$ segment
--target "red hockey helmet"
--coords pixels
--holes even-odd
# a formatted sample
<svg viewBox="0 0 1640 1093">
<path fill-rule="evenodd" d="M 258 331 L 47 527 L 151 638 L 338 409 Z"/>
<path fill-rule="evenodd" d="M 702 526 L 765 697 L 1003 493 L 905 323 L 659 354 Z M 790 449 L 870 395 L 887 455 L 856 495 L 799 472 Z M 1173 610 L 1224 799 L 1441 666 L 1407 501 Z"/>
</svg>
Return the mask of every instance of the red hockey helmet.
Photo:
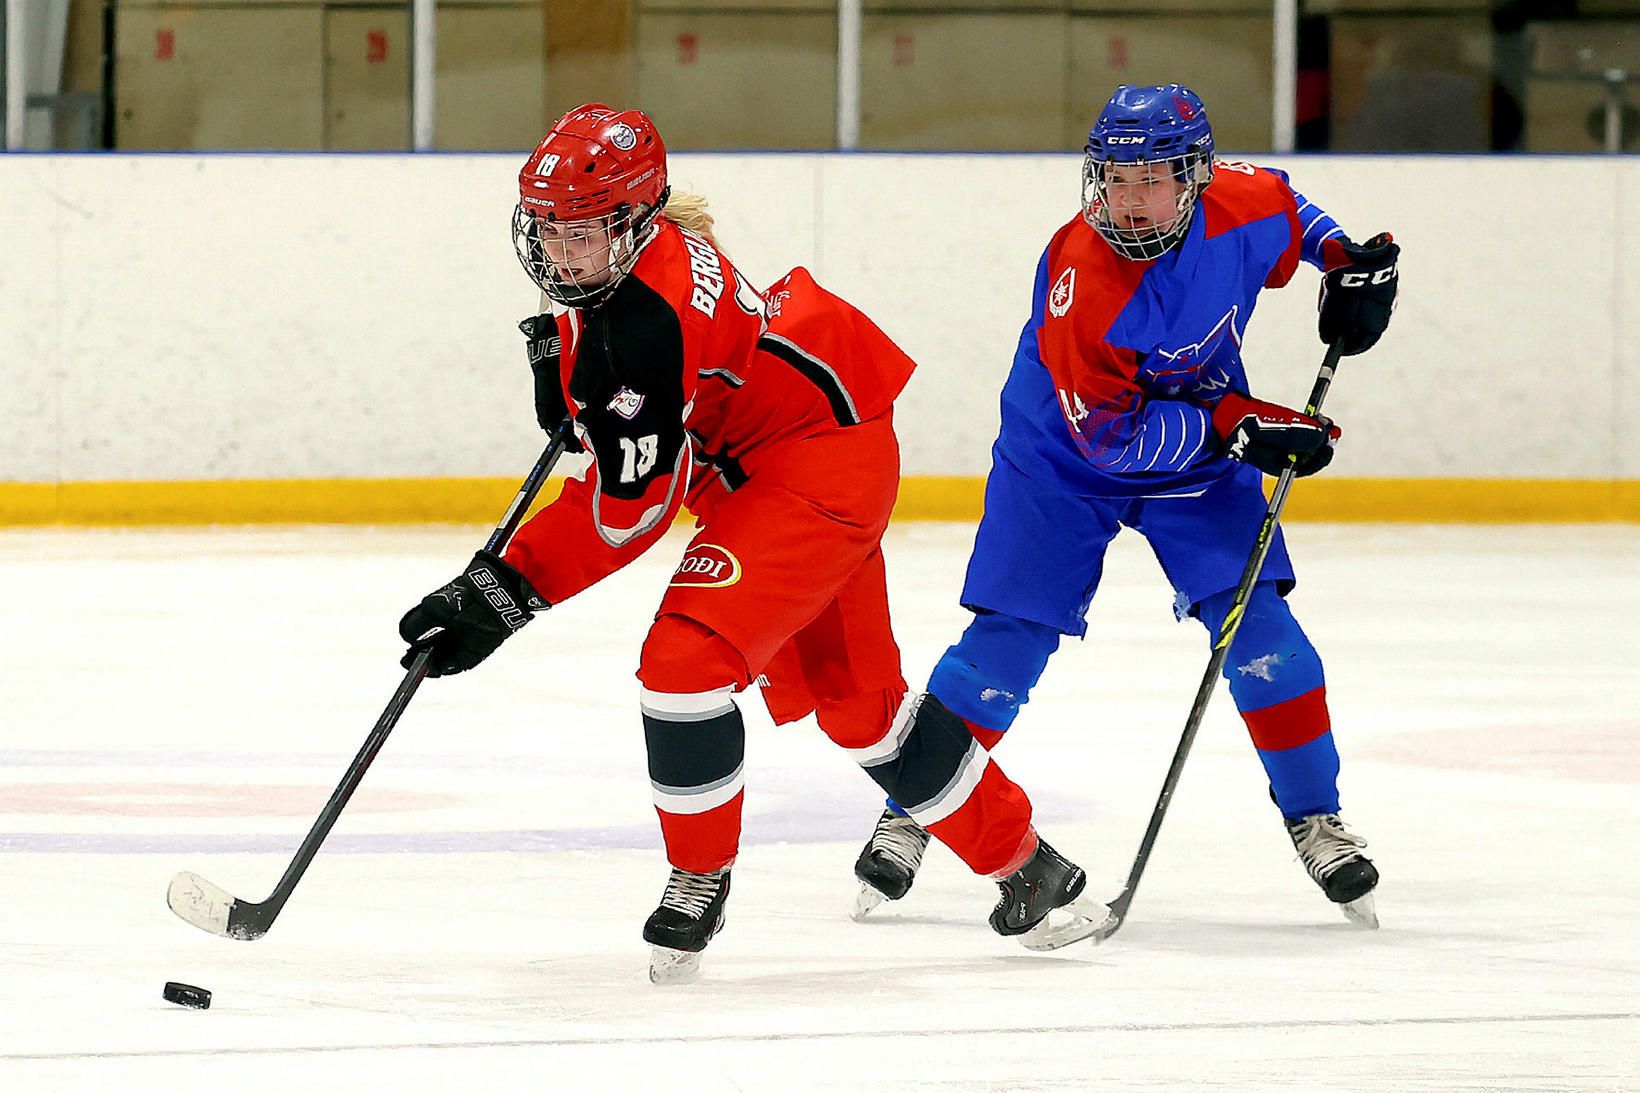
<svg viewBox="0 0 1640 1093">
<path fill-rule="evenodd" d="M 637 110 L 618 111 L 597 102 L 573 109 L 559 119 L 529 157 L 519 175 L 520 200 L 513 217 L 513 239 L 519 259 L 533 280 L 554 300 L 571 307 L 593 306 L 608 297 L 635 263 L 641 249 L 652 237 L 656 219 L 668 196 L 665 147 L 651 119 Z"/>
</svg>

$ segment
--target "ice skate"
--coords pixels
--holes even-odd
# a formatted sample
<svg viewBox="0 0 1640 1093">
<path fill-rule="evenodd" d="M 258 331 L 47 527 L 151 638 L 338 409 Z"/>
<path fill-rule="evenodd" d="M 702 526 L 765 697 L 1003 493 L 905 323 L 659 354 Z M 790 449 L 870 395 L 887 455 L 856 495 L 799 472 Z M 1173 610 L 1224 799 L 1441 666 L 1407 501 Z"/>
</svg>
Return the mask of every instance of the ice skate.
<svg viewBox="0 0 1640 1093">
<path fill-rule="evenodd" d="M 879 818 L 874 831 L 858 857 L 853 870 L 861 886 L 850 918 L 859 922 L 885 900 L 897 900 L 906 895 L 914 879 L 931 836 L 915 820 L 886 808 Z"/>
<path fill-rule="evenodd" d="M 686 982 L 698 973 L 704 948 L 724 924 L 724 905 L 731 885 L 728 868 L 713 873 L 696 874 L 673 868 L 659 906 L 644 924 L 643 938 L 652 945 L 650 972 L 651 981 L 658 984 Z"/>
<path fill-rule="evenodd" d="M 1360 852 L 1367 840 L 1347 831 L 1337 813 L 1324 813 L 1287 821 L 1287 830 L 1305 868 L 1330 900 L 1337 904 L 1350 921 L 1363 928 L 1376 929 L 1379 925 L 1374 904 L 1373 892 L 1380 877 L 1373 863 Z"/>
<path fill-rule="evenodd" d="M 1113 917 L 1108 906 L 1091 899 L 1081 899 L 1087 880 L 1083 870 L 1057 853 L 1049 844 L 1039 839 L 1036 851 L 1020 870 L 997 882 L 1002 896 L 988 919 L 994 930 L 1005 936 L 1015 936 L 1025 948 L 1040 951 L 1055 949 L 1091 937 L 1102 941 L 1104 928 Z"/>
</svg>

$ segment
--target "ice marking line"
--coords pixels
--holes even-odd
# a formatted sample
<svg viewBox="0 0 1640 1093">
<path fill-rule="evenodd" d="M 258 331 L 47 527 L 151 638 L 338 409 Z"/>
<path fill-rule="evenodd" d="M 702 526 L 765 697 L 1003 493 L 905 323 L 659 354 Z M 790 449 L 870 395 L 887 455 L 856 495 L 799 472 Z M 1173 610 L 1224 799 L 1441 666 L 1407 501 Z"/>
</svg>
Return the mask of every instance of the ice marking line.
<svg viewBox="0 0 1640 1093">
<path fill-rule="evenodd" d="M 216 1056 L 258 1056 L 416 1050 L 483 1050 L 512 1048 L 611 1047 L 670 1044 L 686 1038 L 690 1043 L 743 1043 L 810 1042 L 863 1039 L 878 1040 L 901 1037 L 940 1038 L 971 1036 L 1063 1035 L 1070 1034 L 1311 1029 L 1623 1021 L 1640 1019 L 1640 1012 L 1587 1013 L 1303 1020 L 1091 1024 L 1087 1025 L 957 1029 L 941 1028 L 695 1035 L 618 1036 L 406 1043 L 400 1042 L 272 1047 L 220 1047 L 169 1050 L 0 1054 L 0 1061 L 51 1061 L 85 1059 L 138 1059 Z"/>
<path fill-rule="evenodd" d="M 531 853 L 599 849 L 652 849 L 660 845 L 659 832 L 650 825 L 578 829 L 416 832 L 336 835 L 325 842 L 326 853 Z M 221 853 L 289 853 L 300 839 L 300 833 L 227 835 L 72 833 L 0 833 L 0 853 L 200 854 Z"/>
<path fill-rule="evenodd" d="M 259 783 L 239 785 L 147 781 L 0 783 L 4 798 L 0 808 L 7 814 L 74 816 L 165 817 L 285 817 L 311 815 L 324 790 L 320 787 Z M 466 804 L 463 798 L 452 794 L 380 787 L 366 790 L 355 807 L 364 812 L 432 811 Z"/>
<path fill-rule="evenodd" d="M 139 770 L 188 767 L 265 768 L 295 768 L 320 767 L 330 771 L 348 757 L 338 752 L 286 752 L 276 753 L 213 751 L 124 751 L 19 749 L 0 752 L 0 767 L 112 767 Z M 395 757 L 398 767 L 415 770 L 454 770 L 526 772 L 557 772 L 562 766 L 548 755 L 403 753 Z"/>
</svg>

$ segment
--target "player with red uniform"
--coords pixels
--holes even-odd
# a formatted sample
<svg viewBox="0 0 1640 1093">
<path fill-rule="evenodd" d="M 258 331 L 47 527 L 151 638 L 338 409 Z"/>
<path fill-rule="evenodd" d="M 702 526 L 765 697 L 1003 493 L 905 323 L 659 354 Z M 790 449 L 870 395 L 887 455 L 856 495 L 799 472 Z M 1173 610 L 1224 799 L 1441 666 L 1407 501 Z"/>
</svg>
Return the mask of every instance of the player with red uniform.
<svg viewBox="0 0 1640 1093">
<path fill-rule="evenodd" d="M 669 195 L 663 141 L 646 115 L 590 103 L 561 117 L 524 166 L 512 231 L 521 261 L 543 292 L 568 310 L 527 320 L 538 418 L 549 429 L 571 414 L 577 439 L 593 458 L 587 472 L 521 529 L 502 558 L 480 551 L 460 576 L 406 614 L 400 632 L 415 650 L 431 644 L 433 676 L 471 669 L 534 614 L 609 575 L 651 547 L 685 506 L 698 524 L 644 642 L 637 674 L 650 777 L 672 873 L 659 906 L 644 926 L 656 980 L 686 976 L 721 924 L 742 822 L 744 729 L 734 696 L 763 675 L 765 700 L 777 724 L 815 713 L 821 728 L 976 872 L 996 878 L 1003 896 L 990 918 L 995 929 L 1032 947 L 1053 948 L 1093 934 L 1106 908 L 1077 906 L 1086 876 L 1036 835 L 1029 800 L 936 698 L 909 700 L 889 619 L 881 541 L 897 491 L 899 458 L 891 407 L 915 365 L 872 321 L 797 268 L 760 295 L 717 248 L 700 199 Z"/>
</svg>

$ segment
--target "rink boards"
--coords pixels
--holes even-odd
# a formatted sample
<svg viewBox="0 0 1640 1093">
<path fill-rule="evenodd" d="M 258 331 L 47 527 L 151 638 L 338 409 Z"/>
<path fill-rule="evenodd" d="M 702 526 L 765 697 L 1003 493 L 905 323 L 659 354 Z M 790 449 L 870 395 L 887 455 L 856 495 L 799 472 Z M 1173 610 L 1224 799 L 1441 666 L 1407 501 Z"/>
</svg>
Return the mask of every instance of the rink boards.
<svg viewBox="0 0 1640 1093">
<path fill-rule="evenodd" d="M 517 320 L 534 310 L 535 292 L 514 261 L 507 228 L 517 164 L 513 155 L 134 155 L 38 156 L 0 160 L 0 231 L 8 250 L 0 309 L 1 524 L 485 519 L 539 450 Z M 1334 467 L 1293 496 L 1293 518 L 1393 520 L 1640 520 L 1640 432 L 1621 427 L 1640 416 L 1640 354 L 1626 328 L 1640 308 L 1640 249 L 1634 243 L 1640 162 L 1618 157 L 1257 157 L 1290 171 L 1296 185 L 1358 236 L 1388 227 L 1404 246 L 1402 303 L 1391 331 L 1369 356 L 1345 360 L 1327 405 L 1346 430 Z M 896 412 L 905 457 L 901 516 L 972 518 L 996 426 L 998 394 L 1027 308 L 1034 265 L 1047 236 L 1078 211 L 1075 155 L 686 154 L 674 157 L 673 184 L 711 197 L 725 248 L 750 279 L 764 285 L 799 263 L 863 308 L 921 363 Z M 1305 267 L 1287 290 L 1266 293 L 1243 341 L 1255 394 L 1300 402 L 1320 360 L 1314 329 L 1315 272 Z"/>
</svg>

